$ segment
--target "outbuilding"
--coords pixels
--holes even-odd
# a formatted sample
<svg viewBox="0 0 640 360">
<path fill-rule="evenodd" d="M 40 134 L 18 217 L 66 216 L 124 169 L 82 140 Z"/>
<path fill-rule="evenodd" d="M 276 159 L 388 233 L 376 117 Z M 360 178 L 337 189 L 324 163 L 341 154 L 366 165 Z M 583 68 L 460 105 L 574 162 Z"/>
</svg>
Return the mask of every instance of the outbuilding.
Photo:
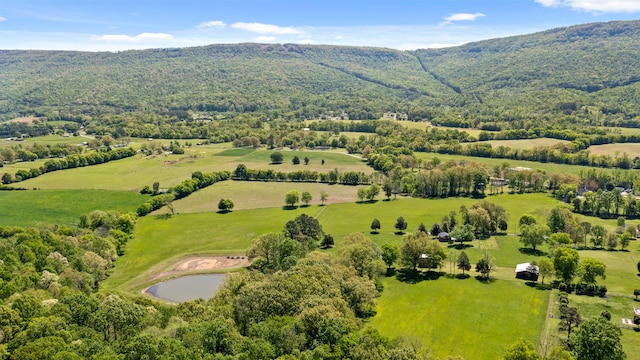
<svg viewBox="0 0 640 360">
<path fill-rule="evenodd" d="M 534 281 L 538 280 L 539 273 L 539 269 L 537 265 L 529 263 L 520 263 L 522 264 L 517 264 L 515 272 L 516 272 L 516 278 L 525 280 Z"/>
</svg>

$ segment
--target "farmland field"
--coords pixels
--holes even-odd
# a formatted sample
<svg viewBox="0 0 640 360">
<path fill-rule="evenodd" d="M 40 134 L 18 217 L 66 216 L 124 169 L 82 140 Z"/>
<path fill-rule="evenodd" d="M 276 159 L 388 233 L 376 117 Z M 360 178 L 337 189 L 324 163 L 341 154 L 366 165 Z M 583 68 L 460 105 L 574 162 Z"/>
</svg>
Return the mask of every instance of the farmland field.
<svg viewBox="0 0 640 360">
<path fill-rule="evenodd" d="M 551 146 L 559 144 L 565 144 L 569 142 L 565 140 L 554 139 L 550 138 L 538 138 L 536 139 L 507 140 L 491 140 L 486 143 L 490 143 L 494 149 L 500 146 L 508 147 L 514 149 L 529 149 L 533 148 L 537 146 Z"/>
<path fill-rule="evenodd" d="M 479 281 L 472 277 L 465 279 L 442 277 L 436 280 L 427 280 L 414 284 L 407 284 L 392 278 L 383 279 L 385 290 L 379 299 L 378 312 L 369 325 L 379 330 L 382 335 L 393 337 L 416 338 L 437 357 L 454 356 L 461 356 L 467 359 L 498 359 L 506 346 L 520 339 L 527 339 L 536 345 L 542 332 L 550 292 L 529 288 L 522 282 L 500 280 L 489 283 Z"/>
<path fill-rule="evenodd" d="M 640 156 L 640 144 L 634 143 L 614 143 L 616 144 L 594 145 L 589 147 L 588 149 L 591 154 L 604 155 L 609 155 L 613 157 L 617 154 L 621 156 L 625 153 L 632 159 L 636 157 Z"/>
<path fill-rule="evenodd" d="M 80 216 L 95 210 L 117 210 L 121 212 L 135 212 L 136 208 L 147 200 L 149 196 L 144 196 L 134 192 L 119 191 L 77 190 L 30 190 L 26 191 L 0 191 L 0 225 L 8 225 L 28 227 L 44 224 L 58 224 L 77 225 Z"/>
</svg>

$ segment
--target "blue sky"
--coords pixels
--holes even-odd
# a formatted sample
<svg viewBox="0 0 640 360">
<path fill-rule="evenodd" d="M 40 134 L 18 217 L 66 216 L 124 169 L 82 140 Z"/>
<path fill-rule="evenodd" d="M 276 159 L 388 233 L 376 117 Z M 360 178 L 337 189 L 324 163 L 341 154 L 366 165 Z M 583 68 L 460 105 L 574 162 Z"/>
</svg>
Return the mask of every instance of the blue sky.
<svg viewBox="0 0 640 360">
<path fill-rule="evenodd" d="M 450 46 L 485 39 L 530 33 L 557 27 L 593 22 L 617 20 L 634 20 L 640 18 L 640 0 L 208 0 L 182 0 L 178 1 L 150 0 L 0 0 L 0 49 L 26 49 L 112 51 L 149 48 L 197 46 L 206 44 L 247 42 L 324 44 L 385 47 L 406 50 Z"/>
</svg>

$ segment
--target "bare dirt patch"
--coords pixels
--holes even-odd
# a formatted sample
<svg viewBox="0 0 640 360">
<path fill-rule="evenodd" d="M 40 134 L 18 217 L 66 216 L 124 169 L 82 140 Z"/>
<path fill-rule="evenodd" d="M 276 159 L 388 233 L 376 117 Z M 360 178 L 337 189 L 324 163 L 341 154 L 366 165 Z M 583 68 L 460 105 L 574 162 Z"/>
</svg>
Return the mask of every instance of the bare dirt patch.
<svg viewBox="0 0 640 360">
<path fill-rule="evenodd" d="M 150 280 L 154 280 L 182 273 L 203 272 L 221 269 L 239 268 L 249 265 L 248 259 L 244 256 L 195 256 L 180 260 L 166 271 L 161 272 L 153 276 Z"/>
</svg>

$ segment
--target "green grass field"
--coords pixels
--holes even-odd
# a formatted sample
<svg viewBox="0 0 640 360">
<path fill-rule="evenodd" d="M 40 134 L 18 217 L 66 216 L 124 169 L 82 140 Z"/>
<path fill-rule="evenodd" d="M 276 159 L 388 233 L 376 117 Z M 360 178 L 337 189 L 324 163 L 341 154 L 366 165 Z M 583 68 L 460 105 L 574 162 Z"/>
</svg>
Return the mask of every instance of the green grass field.
<svg viewBox="0 0 640 360">
<path fill-rule="evenodd" d="M 273 207 L 279 205 L 285 205 L 284 199 L 285 193 L 291 190 L 306 191 L 310 192 L 313 198 L 309 205 L 321 205 L 320 196 L 321 191 L 325 191 L 329 196 L 325 204 L 356 202 L 358 189 L 364 186 L 347 186 L 316 183 L 270 182 L 248 181 L 225 181 L 199 191 L 186 198 L 174 202 L 174 210 L 179 213 L 187 213 L 216 211 L 219 199 L 231 199 L 234 203 L 234 210 L 241 210 Z M 167 209 L 161 209 L 158 213 L 166 213 Z"/>
<path fill-rule="evenodd" d="M 593 169 L 593 167 L 574 165 L 568 165 L 552 163 L 547 163 L 519 160 L 505 159 L 491 158 L 475 157 L 460 155 L 439 154 L 431 153 L 415 153 L 415 156 L 428 161 L 435 157 L 439 158 L 442 161 L 452 160 L 458 162 L 463 160 L 476 162 L 484 165 L 490 169 L 495 166 L 500 166 L 506 163 L 510 167 L 525 167 L 533 169 L 539 169 L 547 172 L 548 173 L 570 173 L 578 175 L 582 171 Z M 598 170 L 608 172 L 613 171 L 612 169 L 598 168 Z"/>
<path fill-rule="evenodd" d="M 66 224 L 73 225 L 77 224 L 80 216 L 94 210 L 117 210 L 123 212 L 134 212 L 138 206 L 146 201 L 148 197 L 133 192 L 115 191 L 80 190 L 31 190 L 27 191 L 0 191 L 0 225 L 7 225 L 29 227 L 41 224 Z"/>
<path fill-rule="evenodd" d="M 340 152 L 300 151 L 284 151 L 285 163 L 278 165 L 270 164 L 270 152 L 266 150 L 251 150 L 227 148 L 216 146 L 200 146 L 187 149 L 183 155 L 166 154 L 146 156 L 140 154 L 133 157 L 93 166 L 64 170 L 50 173 L 18 183 L 17 186 L 28 188 L 55 189 L 96 189 L 137 191 L 146 185 L 151 186 L 153 182 L 159 182 L 162 189 L 174 186 L 191 177 L 191 173 L 195 171 L 209 172 L 226 170 L 233 171 L 240 162 L 252 169 L 267 169 L 271 168 L 286 172 L 297 170 L 311 170 L 327 172 L 337 168 L 341 171 L 361 171 L 369 173 L 374 171 L 358 158 Z M 301 165 L 292 165 L 291 160 L 295 154 L 301 159 Z M 310 165 L 303 165 L 304 156 L 310 158 Z M 325 165 L 321 164 L 321 159 L 325 159 Z M 34 167 L 33 163 L 29 163 L 29 167 Z"/>
<path fill-rule="evenodd" d="M 385 289 L 378 301 L 377 315 L 369 323 L 383 335 L 392 337 L 416 338 L 437 357 L 454 356 L 462 356 L 466 359 L 498 359 L 506 346 L 522 338 L 537 344 L 543 329 L 550 291 L 537 290 L 526 286 L 524 282 L 498 280 L 490 283 L 480 282 L 473 277 L 464 279 L 442 277 L 436 280 L 427 280 L 414 284 L 400 282 L 394 278 L 385 278 L 383 282 Z"/>
</svg>

